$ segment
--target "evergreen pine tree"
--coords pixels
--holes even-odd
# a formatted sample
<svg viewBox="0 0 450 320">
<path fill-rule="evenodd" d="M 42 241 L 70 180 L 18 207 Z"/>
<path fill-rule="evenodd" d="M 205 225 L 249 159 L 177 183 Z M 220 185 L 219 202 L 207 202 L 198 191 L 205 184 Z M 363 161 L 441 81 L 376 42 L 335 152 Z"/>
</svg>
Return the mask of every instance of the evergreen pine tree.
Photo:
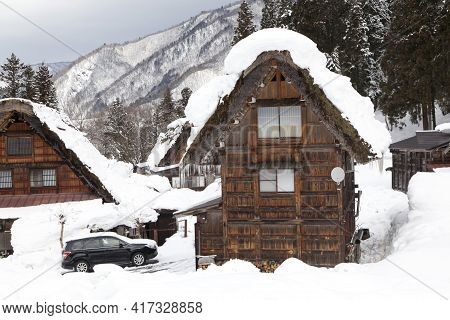
<svg viewBox="0 0 450 320">
<path fill-rule="evenodd" d="M 181 104 L 183 107 L 184 108 L 186 107 L 191 96 L 193 92 L 192 91 L 190 88 L 186 87 L 187 88 L 182 89 L 181 94 L 182 98 L 181 99 Z"/>
<path fill-rule="evenodd" d="M 119 99 L 116 99 L 106 111 L 106 113 L 103 131 L 103 140 L 105 156 L 109 158 L 117 159 L 117 160 L 136 164 L 134 146 L 135 148 L 136 135 L 133 123 L 129 115 L 126 107 L 122 105 Z"/>
<path fill-rule="evenodd" d="M 385 53 L 382 59 L 382 66 L 385 77 L 382 86 L 381 109 L 388 119 L 391 125 L 402 125 L 400 120 L 408 114 L 413 123 L 418 123 L 421 119 L 424 131 L 435 127 L 435 109 L 437 104 L 445 113 L 448 109 L 448 94 L 449 90 L 448 81 L 448 4 L 440 0 L 398 0 L 392 4 L 392 21 L 386 41 L 387 45 Z M 441 46 L 446 43 L 446 47 Z"/>
<path fill-rule="evenodd" d="M 346 34 L 341 48 L 342 52 L 340 59 L 341 72 L 345 75 L 350 77 L 353 85 L 360 94 L 373 98 L 376 94 L 376 84 L 373 77 L 375 70 L 375 62 L 370 47 L 368 34 L 369 30 L 363 12 L 362 0 L 354 0 L 350 9 L 348 19 Z"/>
<path fill-rule="evenodd" d="M 347 18 L 349 5 L 347 1 L 339 0 L 298 0 L 293 6 L 291 17 L 291 29 L 300 33 L 308 37 L 316 43 L 319 50 L 331 57 L 341 45 L 347 29 Z"/>
<path fill-rule="evenodd" d="M 162 100 L 157 107 L 155 114 L 155 122 L 157 129 L 158 135 L 166 131 L 167 129 L 167 125 L 169 124 L 177 118 L 176 108 L 172 97 L 171 90 L 167 89 L 164 94 L 164 96 Z"/>
<path fill-rule="evenodd" d="M 22 85 L 20 97 L 26 99 L 36 102 L 37 94 L 35 84 L 35 74 L 31 66 L 27 65 L 24 70 L 23 75 L 23 85 Z"/>
<path fill-rule="evenodd" d="M 189 99 L 192 94 L 192 90 L 190 88 L 186 87 L 187 88 L 182 89 L 181 94 L 181 99 L 176 102 L 175 106 L 176 118 L 183 118 L 185 117 L 185 113 L 184 111 L 188 103 Z"/>
<path fill-rule="evenodd" d="M 264 0 L 264 6 L 262 10 L 261 27 L 261 29 L 272 28 L 278 27 L 277 26 L 277 19 L 278 9 L 276 0 Z"/>
<path fill-rule="evenodd" d="M 292 16 L 295 3 L 295 1 L 293 0 L 280 0 L 279 3 L 277 13 L 277 20 L 276 27 L 288 29 L 293 29 Z"/>
<path fill-rule="evenodd" d="M 435 79 L 434 84 L 434 93 L 436 101 L 443 113 L 446 114 L 450 113 L 450 79 L 448 70 L 449 66 L 450 56 L 450 8 L 447 0 L 446 3 L 436 15 L 435 41 L 433 43 L 433 48 L 434 54 L 433 63 Z M 434 111 L 432 112 L 433 120 L 433 129 L 436 125 L 436 119 Z"/>
<path fill-rule="evenodd" d="M 2 95 L 6 98 L 15 98 L 20 97 L 20 89 L 22 84 L 23 72 L 25 67 L 23 63 L 12 53 L 10 57 L 11 58 L 7 58 L 7 62 L 1 66 L 0 77 L 0 81 L 4 82 L 7 85 L 3 88 L 4 94 Z"/>
<path fill-rule="evenodd" d="M 368 38 L 370 50 L 372 54 L 374 62 L 373 68 L 371 71 L 371 78 L 374 84 L 372 90 L 371 97 L 376 109 L 378 108 L 378 100 L 382 90 L 380 88 L 383 77 L 383 73 L 381 67 L 381 59 L 384 53 L 384 48 L 385 38 L 389 29 L 390 21 L 390 12 L 388 4 L 389 0 L 363 0 L 363 10 L 368 29 Z"/>
<path fill-rule="evenodd" d="M 238 15 L 237 25 L 234 31 L 234 36 L 232 41 L 232 45 L 234 45 L 241 40 L 247 37 L 256 31 L 256 28 L 253 22 L 254 16 L 249 6 L 245 0 L 242 1 Z"/>
<path fill-rule="evenodd" d="M 56 95 L 56 89 L 53 82 L 52 77 L 49 71 L 48 67 L 43 64 L 41 64 L 38 69 L 35 75 L 35 84 L 37 95 L 36 101 L 47 106 L 51 108 L 57 108 L 58 103 Z"/>
<path fill-rule="evenodd" d="M 142 122 L 139 128 L 139 136 L 140 158 L 140 163 L 146 161 L 150 153 L 157 141 L 158 136 L 156 127 L 153 116 L 148 110 L 145 114 L 140 116 Z"/>
</svg>

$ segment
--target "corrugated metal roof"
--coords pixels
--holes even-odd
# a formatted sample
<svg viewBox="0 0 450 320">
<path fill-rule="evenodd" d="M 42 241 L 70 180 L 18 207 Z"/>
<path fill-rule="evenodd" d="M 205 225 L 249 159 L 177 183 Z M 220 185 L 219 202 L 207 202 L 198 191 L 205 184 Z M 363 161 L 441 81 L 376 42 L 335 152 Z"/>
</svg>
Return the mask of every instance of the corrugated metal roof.
<svg viewBox="0 0 450 320">
<path fill-rule="evenodd" d="M 390 149 L 403 149 L 407 150 L 411 149 L 418 150 L 431 150 L 435 149 L 439 147 L 446 146 L 450 144 L 450 134 L 442 132 L 436 131 L 418 131 L 415 136 L 395 143 L 390 146 Z"/>
<path fill-rule="evenodd" d="M 98 198 L 96 195 L 88 193 L 61 193 L 57 194 L 43 194 L 21 195 L 4 195 L 0 196 L 0 208 L 21 207 L 35 206 L 43 204 L 61 203 L 68 202 L 83 201 L 96 199 Z"/>
</svg>

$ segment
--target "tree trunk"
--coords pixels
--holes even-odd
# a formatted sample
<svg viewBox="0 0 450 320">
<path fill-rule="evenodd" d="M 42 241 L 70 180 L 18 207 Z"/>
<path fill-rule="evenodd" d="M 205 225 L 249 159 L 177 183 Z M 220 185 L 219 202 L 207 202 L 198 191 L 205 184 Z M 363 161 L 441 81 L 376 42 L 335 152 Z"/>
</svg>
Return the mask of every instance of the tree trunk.
<svg viewBox="0 0 450 320">
<path fill-rule="evenodd" d="M 423 126 L 423 130 L 429 130 L 429 114 L 428 105 L 426 104 L 422 104 L 422 116 Z"/>
<path fill-rule="evenodd" d="M 432 85 L 431 94 L 431 109 L 430 111 L 432 119 L 432 128 L 430 129 L 434 130 L 436 127 L 436 114 L 435 99 L 434 88 Z"/>
<path fill-rule="evenodd" d="M 437 124 L 436 123 L 436 109 L 434 104 L 434 100 L 432 103 L 431 115 L 432 113 L 432 128 L 430 129 L 434 130 L 435 129 Z"/>
</svg>

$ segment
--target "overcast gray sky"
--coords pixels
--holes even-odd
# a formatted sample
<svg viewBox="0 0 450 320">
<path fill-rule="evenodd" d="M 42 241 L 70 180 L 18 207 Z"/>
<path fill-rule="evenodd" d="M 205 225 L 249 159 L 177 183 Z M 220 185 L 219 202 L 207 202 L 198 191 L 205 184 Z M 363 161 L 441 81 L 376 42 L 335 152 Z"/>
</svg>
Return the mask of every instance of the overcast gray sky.
<svg viewBox="0 0 450 320">
<path fill-rule="evenodd" d="M 196 15 L 202 11 L 216 8 L 236 1 L 234 0 L 0 0 L 0 65 L 13 52 L 21 58 L 24 62 L 32 64 L 44 62 L 74 61 L 78 56 L 5 6 L 6 4 L 79 52 L 85 54 L 105 43 L 121 42 L 134 39 L 169 27 Z"/>
</svg>

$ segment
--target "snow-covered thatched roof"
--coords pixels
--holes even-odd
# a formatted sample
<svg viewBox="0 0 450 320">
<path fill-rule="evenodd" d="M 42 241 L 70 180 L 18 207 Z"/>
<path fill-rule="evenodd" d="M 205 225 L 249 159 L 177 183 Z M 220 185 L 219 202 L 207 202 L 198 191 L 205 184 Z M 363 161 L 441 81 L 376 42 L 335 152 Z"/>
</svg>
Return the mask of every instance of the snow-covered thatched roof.
<svg viewBox="0 0 450 320">
<path fill-rule="evenodd" d="M 313 85 L 319 89 L 314 91 L 322 98 L 322 104 L 330 105 L 339 111 L 341 117 L 356 130 L 358 137 L 347 137 L 353 134 L 343 121 L 334 126 L 335 132 L 355 141 L 347 143 L 352 147 L 360 149 L 358 159 L 363 162 L 375 157 L 381 157 L 383 153 L 387 151 L 391 141 L 390 135 L 384 124 L 375 119 L 374 106 L 369 98 L 361 96 L 353 87 L 349 78 L 336 74 L 326 68 L 327 60 L 324 54 L 319 51 L 315 43 L 308 38 L 298 33 L 283 29 L 264 29 L 253 34 L 235 45 L 225 60 L 224 65 L 224 75 L 212 80 L 192 95 L 186 108 L 186 115 L 193 125 L 192 132 L 189 144 L 194 142 L 198 134 L 212 116 L 235 89 L 240 79 L 244 79 L 247 74 L 254 68 L 257 60 L 264 53 L 275 52 L 288 52 L 292 61 L 298 68 L 300 73 L 305 70 Z M 356 146 L 357 140 L 364 144 L 368 147 Z M 328 119 L 337 122 L 334 114 L 332 119 Z M 325 116 L 332 115 L 329 111 Z M 368 151 L 362 151 L 367 147 Z"/>
<path fill-rule="evenodd" d="M 205 124 L 214 125 L 211 118 L 221 106 L 225 108 L 224 103 L 236 89 L 237 85 L 256 66 L 259 57 L 266 53 L 288 53 L 290 59 L 280 58 L 290 61 L 297 69 L 305 75 L 314 87 L 314 93 L 321 100 L 321 104 L 328 106 L 327 110 L 322 110 L 323 116 L 333 123 L 328 129 L 341 136 L 341 140 L 346 140 L 348 148 L 354 149 L 353 155 L 361 162 L 366 162 L 373 158 L 380 157 L 387 151 L 391 142 L 391 136 L 383 123 L 375 119 L 374 107 L 370 98 L 361 96 L 353 87 L 349 78 L 335 73 L 327 69 L 327 60 L 325 55 L 317 49 L 317 45 L 310 39 L 298 33 L 283 29 L 264 29 L 251 35 L 234 46 L 225 60 L 224 65 L 223 75 L 213 78 L 191 96 L 185 111 L 187 119 L 191 124 L 190 137 L 184 143 L 190 153 L 189 147 L 193 144 L 200 144 L 203 137 Z M 170 138 L 162 137 L 160 144 L 153 151 L 150 159 L 159 161 L 152 161 L 152 166 L 157 166 L 180 136 L 181 130 Z"/>
</svg>

